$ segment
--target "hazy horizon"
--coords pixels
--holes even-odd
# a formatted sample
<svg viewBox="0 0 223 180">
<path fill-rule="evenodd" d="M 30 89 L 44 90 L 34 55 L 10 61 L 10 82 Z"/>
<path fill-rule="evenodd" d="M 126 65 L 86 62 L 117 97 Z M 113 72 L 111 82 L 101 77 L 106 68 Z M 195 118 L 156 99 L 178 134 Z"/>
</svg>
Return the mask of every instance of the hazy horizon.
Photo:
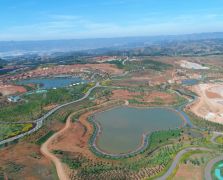
<svg viewBox="0 0 223 180">
<path fill-rule="evenodd" d="M 183 2 L 175 0 L 168 1 L 164 0 L 157 1 L 153 0 L 128 0 L 106 1 L 98 0 L 92 1 L 88 0 L 84 1 L 76 2 L 69 0 L 62 1 L 44 0 L 26 0 L 22 1 L 8 0 L 1 1 L 0 14 L 1 18 L 0 33 L 0 41 L 54 40 L 73 39 L 84 39 L 107 38 L 125 37 L 152 36 L 178 35 L 198 33 L 223 32 L 223 14 L 222 12 L 223 2 L 219 0 L 214 1 L 202 0 L 195 1 L 190 0 Z"/>
</svg>

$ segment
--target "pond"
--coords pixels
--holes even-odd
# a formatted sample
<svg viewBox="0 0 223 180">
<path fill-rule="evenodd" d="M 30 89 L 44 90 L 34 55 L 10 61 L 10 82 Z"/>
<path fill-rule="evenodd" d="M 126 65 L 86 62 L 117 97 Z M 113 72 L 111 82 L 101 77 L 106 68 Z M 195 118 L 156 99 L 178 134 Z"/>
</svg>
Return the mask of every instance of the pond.
<svg viewBox="0 0 223 180">
<path fill-rule="evenodd" d="M 199 81 L 196 79 L 184 79 L 186 80 L 182 80 L 182 84 L 184 85 L 191 86 L 198 84 Z"/>
<path fill-rule="evenodd" d="M 222 174 L 223 170 L 223 162 L 222 161 L 220 162 L 215 165 L 214 174 L 215 178 L 213 179 L 223 180 L 223 172 Z"/>
<path fill-rule="evenodd" d="M 6 74 L 10 72 L 14 71 L 19 68 L 13 68 L 15 67 L 11 68 L 3 68 L 1 69 L 0 67 L 0 75 Z"/>
<path fill-rule="evenodd" d="M 184 124 L 183 120 L 179 113 L 172 109 L 166 108 L 143 108 L 121 107 L 116 107 L 118 108 L 111 109 L 104 112 L 98 113 L 93 116 L 94 121 L 99 124 L 100 124 L 102 133 L 97 137 L 97 147 L 101 150 L 105 152 L 116 154 L 127 153 L 136 149 L 142 144 L 142 138 L 143 134 L 147 134 L 156 131 L 163 130 L 176 129 Z"/>
<path fill-rule="evenodd" d="M 82 79 L 79 77 L 56 77 L 52 78 L 39 78 L 23 80 L 16 83 L 20 85 L 35 84 L 39 84 L 41 89 L 46 89 L 59 88 L 64 87 L 78 83 L 84 83 L 88 81 Z"/>
</svg>

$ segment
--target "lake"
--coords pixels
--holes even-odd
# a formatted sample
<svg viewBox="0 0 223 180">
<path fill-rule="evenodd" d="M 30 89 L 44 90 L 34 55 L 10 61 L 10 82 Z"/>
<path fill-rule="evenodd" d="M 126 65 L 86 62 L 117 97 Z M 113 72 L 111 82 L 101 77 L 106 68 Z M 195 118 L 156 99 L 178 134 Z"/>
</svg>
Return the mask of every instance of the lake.
<svg viewBox="0 0 223 180">
<path fill-rule="evenodd" d="M 0 70 L 0 75 L 6 74 L 13 71 L 17 70 L 19 68 L 3 68 L 1 69 Z"/>
<path fill-rule="evenodd" d="M 97 140 L 97 144 L 98 148 L 106 152 L 115 154 L 126 153 L 134 150 L 141 145 L 142 137 L 143 133 L 147 133 L 156 131 L 160 130 L 164 130 L 175 129 L 183 125 L 184 123 L 181 116 L 175 111 L 171 109 L 165 108 L 143 108 L 121 107 L 116 108 L 102 112 L 94 115 L 94 121 L 100 124 L 102 131 Z"/>
<path fill-rule="evenodd" d="M 199 81 L 196 79 L 185 79 L 187 80 L 182 80 L 182 84 L 184 85 L 191 86 L 198 84 Z"/>
<path fill-rule="evenodd" d="M 83 78 L 77 77 L 55 77 L 53 78 L 38 78 L 23 80 L 16 83 L 20 85 L 35 84 L 39 84 L 41 89 L 46 89 L 59 88 L 68 86 L 72 84 L 81 83 L 83 82 L 84 83 L 88 81 L 81 79 Z"/>
</svg>

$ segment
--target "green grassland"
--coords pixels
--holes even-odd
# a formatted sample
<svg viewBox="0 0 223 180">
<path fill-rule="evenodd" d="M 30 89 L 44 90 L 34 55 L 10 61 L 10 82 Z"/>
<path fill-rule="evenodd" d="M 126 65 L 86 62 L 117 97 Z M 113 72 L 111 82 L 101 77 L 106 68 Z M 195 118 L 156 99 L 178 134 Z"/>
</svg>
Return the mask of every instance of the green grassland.
<svg viewBox="0 0 223 180">
<path fill-rule="evenodd" d="M 70 88 L 62 88 L 54 90 L 53 89 L 48 91 L 47 93 L 41 94 L 24 95 L 22 98 L 25 100 L 17 104 L 11 104 L 0 109 L 0 121 L 4 122 L 8 122 L 27 121 L 34 120 L 38 118 L 47 112 L 44 109 L 45 106 L 53 104 L 61 104 L 78 99 L 84 95 L 92 85 L 93 84 L 89 84 L 87 85 L 81 85 Z"/>
<path fill-rule="evenodd" d="M 28 131 L 29 130 L 33 127 L 33 124 L 29 123 L 25 124 L 1 124 L 0 127 L 0 140 L 3 140 L 17 135 Z"/>
<path fill-rule="evenodd" d="M 157 61 L 152 60 L 152 59 L 145 58 L 139 61 L 133 61 L 131 62 L 127 61 L 125 67 L 126 70 L 131 71 L 138 71 L 147 69 L 157 71 L 163 71 L 171 68 L 172 66 L 172 65 Z"/>
<path fill-rule="evenodd" d="M 218 144 L 222 144 L 223 146 L 223 136 L 218 136 L 215 140 Z"/>
</svg>

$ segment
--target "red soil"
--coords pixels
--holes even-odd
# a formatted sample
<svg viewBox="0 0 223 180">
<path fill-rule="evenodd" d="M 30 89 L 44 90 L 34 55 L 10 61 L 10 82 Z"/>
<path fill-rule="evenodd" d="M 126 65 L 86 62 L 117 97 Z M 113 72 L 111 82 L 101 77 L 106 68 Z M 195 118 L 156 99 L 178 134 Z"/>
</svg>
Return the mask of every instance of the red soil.
<svg viewBox="0 0 223 180">
<path fill-rule="evenodd" d="M 207 97 L 212 99 L 217 98 L 221 98 L 223 97 L 219 94 L 214 92 L 208 91 L 205 92 Z"/>
<path fill-rule="evenodd" d="M 139 92 L 131 92 L 127 90 L 114 90 L 113 93 L 112 98 L 116 99 L 120 99 L 125 100 L 132 99 L 134 98 L 140 101 L 149 102 L 153 102 L 157 100 L 158 97 L 161 100 L 165 101 L 165 103 L 171 103 L 176 100 L 174 95 L 162 92 L 156 92 L 144 93 L 140 94 Z M 137 97 L 139 96 L 142 96 L 142 98 Z"/>
<path fill-rule="evenodd" d="M 10 95 L 18 93 L 22 93 L 26 92 L 26 89 L 25 88 L 21 86 L 11 85 L 1 85 L 0 88 L 0 93 L 2 93 L 4 95 Z"/>
<path fill-rule="evenodd" d="M 157 101 L 155 100 L 158 98 L 161 100 L 165 101 L 165 103 L 170 103 L 174 101 L 175 99 L 174 95 L 168 94 L 169 93 L 159 92 L 154 92 L 150 93 L 146 95 L 145 94 L 144 101 L 149 102 Z"/>
<path fill-rule="evenodd" d="M 123 99 L 124 100 L 129 99 L 135 96 L 140 95 L 140 93 L 136 92 L 131 92 L 127 90 L 116 90 L 112 91 L 113 95 L 111 96 L 115 99 Z"/>
<path fill-rule="evenodd" d="M 44 179 L 50 179 L 52 178 L 51 173 L 51 163 L 45 158 L 41 155 L 39 148 L 37 145 L 25 143 L 20 143 L 1 150 L 0 153 L 0 169 L 2 168 L 5 173 L 5 176 L 10 178 L 11 179 L 24 179 L 28 180 L 33 179 L 33 180 Z M 7 174 L 8 169 L 9 167 L 9 163 L 11 164 L 15 164 L 23 166 L 23 167 L 19 172 L 15 173 L 10 173 L 10 175 Z M 31 155 L 36 154 L 39 158 L 35 158 Z"/>
</svg>

